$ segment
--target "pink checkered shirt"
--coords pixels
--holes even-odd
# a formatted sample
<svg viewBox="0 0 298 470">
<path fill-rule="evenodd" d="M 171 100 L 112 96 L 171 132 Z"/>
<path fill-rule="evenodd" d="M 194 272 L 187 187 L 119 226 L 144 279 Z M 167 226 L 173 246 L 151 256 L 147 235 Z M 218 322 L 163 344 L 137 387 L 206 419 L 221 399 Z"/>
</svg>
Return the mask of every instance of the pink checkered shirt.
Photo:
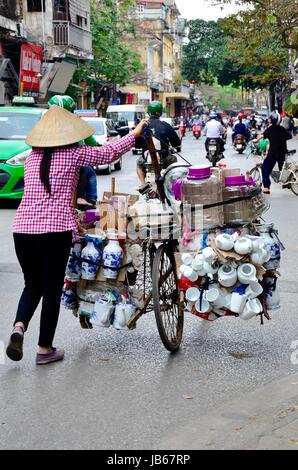
<svg viewBox="0 0 298 470">
<path fill-rule="evenodd" d="M 78 183 L 80 168 L 113 162 L 132 148 L 135 142 L 135 137 L 131 134 L 114 143 L 103 147 L 75 146 L 65 148 L 57 148 L 52 157 L 50 172 L 51 197 L 47 192 L 40 180 L 40 165 L 44 151 L 35 148 L 25 161 L 25 184 L 24 195 L 16 215 L 13 226 L 13 233 L 36 234 L 77 230 L 77 225 L 73 203 L 73 196 Z"/>
</svg>

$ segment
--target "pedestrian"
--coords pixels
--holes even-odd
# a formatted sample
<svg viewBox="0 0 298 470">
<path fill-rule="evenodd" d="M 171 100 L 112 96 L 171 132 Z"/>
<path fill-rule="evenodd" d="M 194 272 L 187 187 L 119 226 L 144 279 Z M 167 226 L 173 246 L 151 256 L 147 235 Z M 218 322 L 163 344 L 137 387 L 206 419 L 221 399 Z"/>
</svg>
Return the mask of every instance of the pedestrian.
<svg viewBox="0 0 298 470">
<path fill-rule="evenodd" d="M 24 275 L 25 287 L 19 302 L 14 326 L 7 349 L 7 356 L 16 362 L 23 358 L 23 344 L 24 334 L 42 298 L 42 303 L 39 340 L 36 363 L 41 365 L 64 359 L 64 349 L 52 347 L 59 315 L 60 301 L 64 280 L 64 276 L 72 242 L 73 233 L 77 228 L 73 204 L 73 200 L 79 177 L 80 168 L 112 162 L 131 149 L 135 144 L 136 137 L 141 137 L 145 119 L 131 133 L 114 143 L 102 147 L 80 146 L 79 142 L 93 134 L 95 129 L 86 122 L 63 108 L 54 105 L 49 109 L 27 137 L 26 143 L 33 148 L 25 163 L 25 185 L 24 196 L 19 207 L 14 221 L 13 232 L 16 253 Z"/>
<path fill-rule="evenodd" d="M 282 120 L 280 114 L 275 110 L 270 117 L 270 125 L 256 141 L 257 143 L 262 139 L 268 139 L 270 144 L 267 156 L 264 162 L 262 167 L 263 183 L 263 192 L 266 194 L 270 194 L 270 189 L 271 185 L 270 176 L 277 162 L 281 172 L 285 161 L 285 157 L 287 152 L 287 140 L 292 139 L 289 133 L 281 124 Z"/>
</svg>

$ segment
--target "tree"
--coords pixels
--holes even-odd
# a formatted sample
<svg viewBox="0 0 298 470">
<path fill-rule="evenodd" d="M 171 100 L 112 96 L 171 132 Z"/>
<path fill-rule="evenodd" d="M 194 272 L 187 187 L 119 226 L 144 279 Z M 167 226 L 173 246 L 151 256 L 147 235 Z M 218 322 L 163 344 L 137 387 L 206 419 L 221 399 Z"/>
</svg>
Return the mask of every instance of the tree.
<svg viewBox="0 0 298 470">
<path fill-rule="evenodd" d="M 189 43 L 184 48 L 184 57 L 182 63 L 182 72 L 186 79 L 190 81 L 194 80 L 198 83 L 212 84 L 216 82 L 224 86 L 232 83 L 238 87 L 241 79 L 241 67 L 235 62 L 229 60 L 225 45 L 225 35 L 224 31 L 219 23 L 214 21 L 206 21 L 198 19 L 193 20 L 188 23 L 190 29 L 189 38 Z"/>
<path fill-rule="evenodd" d="M 298 0 L 236 0 L 237 4 L 244 7 L 244 9 L 240 14 L 240 18 L 243 14 L 243 12 L 247 11 L 252 19 L 258 17 L 260 21 L 261 28 L 265 30 L 269 18 L 270 24 L 270 33 L 276 37 L 282 47 L 288 49 L 298 50 Z M 230 4 L 234 0 L 214 0 L 214 3 L 219 4 Z M 254 29 L 254 32 L 259 32 L 259 29 Z"/>
<path fill-rule="evenodd" d="M 127 33 L 135 34 L 133 21 L 129 17 L 129 11 L 135 4 L 135 0 L 91 0 L 91 26 L 93 41 L 93 51 L 94 59 L 89 63 L 82 66 L 79 74 L 81 79 L 91 76 L 106 84 L 115 84 L 124 85 L 130 80 L 131 76 L 142 68 L 138 55 L 132 51 L 125 45 L 124 38 Z"/>
<path fill-rule="evenodd" d="M 276 103 L 276 94 L 281 98 L 282 94 L 285 89 L 290 79 L 288 63 L 289 56 L 287 47 L 289 40 L 294 48 L 293 36 L 295 28 L 291 29 L 287 41 L 283 40 L 282 32 L 278 24 L 277 16 L 277 11 L 281 13 L 281 9 L 274 0 L 266 0 L 254 1 L 238 0 L 237 4 L 241 4 L 251 7 L 243 10 L 236 14 L 221 20 L 221 25 L 226 35 L 226 44 L 230 59 L 241 66 L 244 71 L 243 78 L 247 88 L 269 88 L 271 99 L 271 107 L 275 107 Z M 295 21 L 290 9 L 290 19 L 286 22 L 292 25 Z M 286 20 L 284 15 L 283 23 L 284 25 Z M 229 0 L 220 3 L 229 3 Z M 278 103 L 279 107 L 281 107 L 281 102 Z M 278 21 L 282 21 L 280 17 Z"/>
</svg>

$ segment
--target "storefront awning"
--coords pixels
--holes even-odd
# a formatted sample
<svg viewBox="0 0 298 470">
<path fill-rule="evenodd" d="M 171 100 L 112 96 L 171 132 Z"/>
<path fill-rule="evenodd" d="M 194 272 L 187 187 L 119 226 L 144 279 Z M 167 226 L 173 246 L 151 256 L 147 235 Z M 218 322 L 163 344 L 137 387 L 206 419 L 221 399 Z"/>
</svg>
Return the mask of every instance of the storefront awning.
<svg viewBox="0 0 298 470">
<path fill-rule="evenodd" d="M 164 98 L 171 98 L 185 100 L 190 100 L 190 95 L 186 93 L 177 92 L 174 92 L 170 93 L 165 93 L 163 94 Z"/>
</svg>

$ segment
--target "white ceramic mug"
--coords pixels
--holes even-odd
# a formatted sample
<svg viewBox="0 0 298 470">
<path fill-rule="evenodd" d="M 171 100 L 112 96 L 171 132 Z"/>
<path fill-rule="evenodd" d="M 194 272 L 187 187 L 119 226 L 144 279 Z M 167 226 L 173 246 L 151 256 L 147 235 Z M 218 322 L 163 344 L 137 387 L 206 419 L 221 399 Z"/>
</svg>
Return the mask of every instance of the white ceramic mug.
<svg viewBox="0 0 298 470">
<path fill-rule="evenodd" d="M 245 293 L 246 297 L 251 300 L 252 299 L 259 297 L 262 293 L 263 292 L 263 288 L 260 283 L 252 283 L 246 288 Z"/>
<path fill-rule="evenodd" d="M 241 237 L 236 240 L 234 247 L 235 252 L 240 255 L 246 255 L 252 253 L 253 249 L 253 245 L 252 241 L 248 238 L 244 237 Z"/>
<path fill-rule="evenodd" d="M 200 299 L 200 291 L 199 289 L 195 287 L 190 287 L 186 292 L 185 296 L 187 301 L 194 304 Z"/>
<path fill-rule="evenodd" d="M 218 266 L 214 264 L 211 264 L 205 261 L 203 267 L 203 269 L 207 275 L 213 275 L 217 273 L 218 271 Z"/>
<path fill-rule="evenodd" d="M 224 233 L 219 235 L 215 238 L 215 243 L 217 247 L 221 250 L 226 251 L 231 251 L 234 247 L 234 240 L 232 236 L 228 234 Z"/>
<path fill-rule="evenodd" d="M 221 266 L 218 271 L 218 279 L 220 284 L 225 287 L 232 287 L 236 284 L 237 280 L 237 272 L 235 268 L 229 264 L 224 264 L 226 265 Z"/>
<path fill-rule="evenodd" d="M 219 288 L 212 288 L 207 291 L 206 292 L 205 297 L 207 301 L 213 305 L 218 308 L 222 308 L 225 304 L 225 297 Z"/>
<path fill-rule="evenodd" d="M 253 264 L 261 266 L 266 262 L 266 259 L 268 262 L 268 255 L 267 251 L 263 248 L 259 248 L 258 250 L 253 252 L 250 256 L 250 259 Z"/>
<path fill-rule="evenodd" d="M 192 261 L 192 265 L 191 266 L 194 271 L 200 272 L 203 268 L 203 263 L 204 265 L 203 261 L 199 261 L 199 263 L 196 258 Z"/>
<path fill-rule="evenodd" d="M 231 303 L 230 310 L 235 313 L 239 314 L 242 313 L 245 307 L 247 301 L 247 297 L 236 292 L 233 292 L 231 298 Z"/>
<path fill-rule="evenodd" d="M 211 306 L 209 302 L 205 299 L 202 299 L 202 301 L 198 300 L 195 305 L 195 308 L 198 313 L 207 313 L 211 311 Z"/>
<path fill-rule="evenodd" d="M 187 253 L 183 253 L 181 257 L 182 263 L 187 266 L 191 266 L 192 262 L 193 262 L 193 258 L 191 254 Z"/>
<path fill-rule="evenodd" d="M 204 258 L 204 261 L 208 263 L 208 264 L 212 264 L 217 256 L 215 252 L 211 247 L 206 247 L 208 248 L 203 249 L 202 254 Z"/>
<path fill-rule="evenodd" d="M 238 279 L 241 284 L 247 285 L 253 283 L 258 282 L 256 275 L 256 269 L 254 265 L 250 263 L 244 263 L 239 266 L 237 271 L 238 275 Z"/>
<path fill-rule="evenodd" d="M 240 315 L 240 318 L 244 320 L 248 320 L 255 317 L 256 316 L 261 313 L 262 313 L 263 309 L 262 305 L 259 299 L 255 298 L 255 299 L 248 300 L 243 311 Z"/>
<path fill-rule="evenodd" d="M 199 276 L 198 273 L 199 272 L 194 271 L 191 267 L 187 267 L 182 275 L 191 281 L 193 282 L 197 281 Z"/>
</svg>

